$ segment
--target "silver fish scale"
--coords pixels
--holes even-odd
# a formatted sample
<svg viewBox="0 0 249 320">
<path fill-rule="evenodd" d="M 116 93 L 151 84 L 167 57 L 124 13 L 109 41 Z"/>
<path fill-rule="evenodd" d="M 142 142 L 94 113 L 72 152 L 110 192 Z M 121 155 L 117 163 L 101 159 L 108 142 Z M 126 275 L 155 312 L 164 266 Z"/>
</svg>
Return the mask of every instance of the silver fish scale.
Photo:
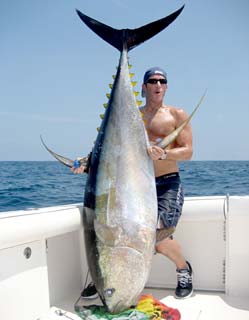
<svg viewBox="0 0 249 320">
<path fill-rule="evenodd" d="M 97 221 L 102 225 L 97 232 L 99 260 L 99 265 L 104 283 L 104 292 L 115 291 L 111 297 L 105 296 L 105 300 L 110 311 L 117 310 L 122 304 L 122 309 L 135 303 L 147 280 L 148 275 L 154 250 L 155 231 L 157 219 L 157 205 L 153 165 L 147 154 L 147 137 L 142 119 L 136 103 L 130 80 L 127 59 L 127 52 L 123 52 L 121 58 L 121 71 L 116 86 L 112 102 L 109 121 L 105 133 L 105 140 L 102 147 L 97 177 L 96 190 L 96 203 L 95 212 Z"/>
<path fill-rule="evenodd" d="M 127 52 L 157 34 L 171 24 L 183 10 L 184 5 L 180 9 L 165 17 L 136 29 L 115 29 L 100 22 L 76 10 L 80 18 L 89 28 L 106 41 L 121 52 L 119 65 L 108 106 L 96 141 L 92 153 L 84 197 L 84 205 L 82 213 L 86 254 L 92 278 L 101 297 L 110 312 L 114 313 L 121 312 L 135 303 L 146 282 L 154 250 L 155 232 L 157 217 L 157 204 L 153 165 L 146 152 L 148 141 L 144 126 L 137 107 L 130 80 L 128 64 Z M 60 155 L 49 149 L 42 140 L 44 147 L 59 161 L 69 167 L 75 166 L 75 161 Z M 178 132 L 185 127 L 202 102 L 204 95 L 195 109 L 187 120 L 177 130 Z M 164 148 L 174 137 L 174 132 L 160 142 Z M 77 164 L 84 164 L 80 159 Z"/>
</svg>

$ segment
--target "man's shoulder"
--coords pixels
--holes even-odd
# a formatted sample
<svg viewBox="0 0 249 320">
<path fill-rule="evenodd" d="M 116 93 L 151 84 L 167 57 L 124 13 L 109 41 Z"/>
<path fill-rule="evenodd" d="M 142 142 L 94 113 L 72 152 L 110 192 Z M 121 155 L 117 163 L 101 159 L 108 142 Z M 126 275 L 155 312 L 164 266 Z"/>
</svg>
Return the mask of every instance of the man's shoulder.
<svg viewBox="0 0 249 320">
<path fill-rule="evenodd" d="M 171 106 L 166 106 L 168 107 L 170 112 L 174 118 L 175 118 L 177 122 L 180 121 L 184 121 L 188 116 L 186 112 L 183 108 L 170 105 Z"/>
<path fill-rule="evenodd" d="M 165 106 L 167 107 L 172 114 L 181 116 L 182 115 L 186 114 L 185 110 L 183 108 L 170 105 Z"/>
</svg>

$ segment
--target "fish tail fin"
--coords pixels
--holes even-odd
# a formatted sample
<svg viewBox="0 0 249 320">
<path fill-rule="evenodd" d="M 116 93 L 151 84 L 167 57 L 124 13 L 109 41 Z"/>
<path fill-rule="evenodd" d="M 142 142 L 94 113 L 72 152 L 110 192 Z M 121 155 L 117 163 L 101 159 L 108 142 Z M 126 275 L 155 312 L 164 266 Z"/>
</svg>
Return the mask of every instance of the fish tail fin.
<svg viewBox="0 0 249 320">
<path fill-rule="evenodd" d="M 164 29 L 169 25 L 176 19 L 183 9 L 184 5 L 181 8 L 169 15 L 163 18 L 145 25 L 139 28 L 135 29 L 122 29 L 118 30 L 102 23 L 84 14 L 78 10 L 76 11 L 80 18 L 87 26 L 104 40 L 120 51 L 122 51 L 125 46 L 128 51 L 149 39 Z"/>
</svg>

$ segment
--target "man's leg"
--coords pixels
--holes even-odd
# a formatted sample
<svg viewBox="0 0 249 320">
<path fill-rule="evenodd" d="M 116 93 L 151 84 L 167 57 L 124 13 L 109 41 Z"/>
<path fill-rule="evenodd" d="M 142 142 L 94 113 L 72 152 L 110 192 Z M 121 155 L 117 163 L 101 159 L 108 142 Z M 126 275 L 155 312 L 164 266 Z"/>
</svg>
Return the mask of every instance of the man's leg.
<svg viewBox="0 0 249 320">
<path fill-rule="evenodd" d="M 177 287 L 175 291 L 175 297 L 181 299 L 186 298 L 191 296 L 193 292 L 192 277 L 192 268 L 189 262 L 186 261 L 182 253 L 181 247 L 179 243 L 174 239 L 168 238 L 156 244 L 156 249 L 158 253 L 160 253 L 168 258 L 173 262 L 174 262 L 177 268 L 176 270 L 177 274 Z"/>
<path fill-rule="evenodd" d="M 156 244 L 156 251 L 161 254 L 167 257 L 173 262 L 174 262 L 178 270 L 179 269 L 183 269 L 187 267 L 186 261 L 182 253 L 182 250 L 180 245 L 175 239 L 167 238 L 163 240 Z"/>
</svg>

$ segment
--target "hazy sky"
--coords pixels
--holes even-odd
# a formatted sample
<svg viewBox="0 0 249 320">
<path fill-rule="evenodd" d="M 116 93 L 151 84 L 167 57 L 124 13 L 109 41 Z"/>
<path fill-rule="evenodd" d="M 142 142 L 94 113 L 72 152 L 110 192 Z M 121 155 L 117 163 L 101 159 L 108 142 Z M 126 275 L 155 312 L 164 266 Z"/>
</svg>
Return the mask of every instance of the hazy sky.
<svg viewBox="0 0 249 320">
<path fill-rule="evenodd" d="M 164 103 L 182 107 L 189 113 L 193 110 L 204 91 L 207 89 L 207 95 L 204 102 L 192 121 L 194 141 L 194 160 L 249 160 L 249 40 L 249 0 L 186 0 L 185 2 L 176 0 L 70 0 L 0 0 L 0 160 L 53 160 L 41 144 L 39 136 L 42 134 L 48 146 L 58 153 L 72 158 L 87 154 L 92 147 L 101 120 L 99 116 L 104 110 L 102 106 L 107 100 L 106 96 L 119 59 L 119 52 L 101 39 L 83 24 L 75 13 L 76 8 L 88 15 L 116 28 L 136 28 L 168 15 L 179 8 L 185 3 L 185 8 L 176 21 L 158 35 L 133 50 L 129 54 L 134 80 L 138 81 L 136 90 L 140 91 L 142 78 L 145 70 L 152 66 L 160 66 L 168 72 L 168 90 Z"/>
</svg>

